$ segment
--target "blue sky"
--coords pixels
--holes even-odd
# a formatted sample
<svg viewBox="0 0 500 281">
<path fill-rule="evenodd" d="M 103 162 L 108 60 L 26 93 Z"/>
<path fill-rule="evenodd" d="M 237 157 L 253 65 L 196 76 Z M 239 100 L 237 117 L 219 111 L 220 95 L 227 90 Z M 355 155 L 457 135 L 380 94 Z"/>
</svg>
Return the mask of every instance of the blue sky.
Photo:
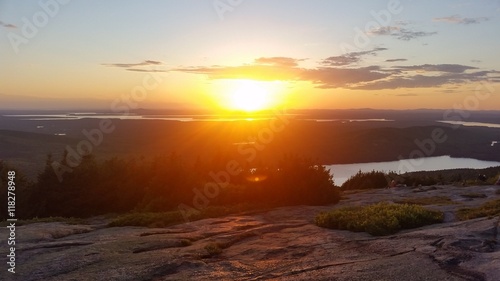
<svg viewBox="0 0 500 281">
<path fill-rule="evenodd" d="M 290 107 L 315 108 L 450 108 L 466 99 L 480 83 L 487 83 L 496 89 L 500 81 L 499 30 L 500 0 L 462 1 L 414 1 L 378 0 L 374 1 L 232 0 L 101 1 L 65 0 L 26 1 L 0 0 L 0 108 L 37 108 L 30 100 L 38 100 L 41 107 L 108 107 L 113 100 L 141 84 L 146 74 L 162 75 L 160 86 L 151 89 L 146 99 L 141 101 L 141 107 L 200 107 L 221 106 L 228 97 L 230 80 L 250 79 L 283 83 L 279 98 Z M 500 94 L 494 92 L 478 109 L 500 109 Z M 36 32 L 26 33 L 30 24 L 35 25 Z M 367 39 L 361 44 L 355 44 L 360 37 Z M 383 15 L 383 20 L 377 19 L 377 15 Z"/>
</svg>

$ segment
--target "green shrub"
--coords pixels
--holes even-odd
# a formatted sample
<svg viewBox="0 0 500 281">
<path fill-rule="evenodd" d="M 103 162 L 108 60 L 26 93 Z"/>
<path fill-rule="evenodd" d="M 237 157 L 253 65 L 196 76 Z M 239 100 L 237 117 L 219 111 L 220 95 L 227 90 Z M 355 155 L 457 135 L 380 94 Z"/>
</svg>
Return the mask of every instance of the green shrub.
<svg viewBox="0 0 500 281">
<path fill-rule="evenodd" d="M 382 172 L 373 171 L 371 172 L 363 172 L 359 171 L 358 173 L 348 179 L 341 187 L 342 190 L 365 189 L 371 189 L 384 188 L 388 186 L 388 183 L 385 174 Z"/>
<path fill-rule="evenodd" d="M 391 204 L 383 202 L 363 207 L 350 207 L 338 209 L 328 212 L 324 212 L 317 215 L 315 219 L 315 224 L 321 227 L 359 232 L 363 231 L 375 236 L 393 234 L 403 229 L 409 229 L 431 224 L 442 222 L 444 217 L 442 212 L 428 210 L 418 205 L 400 204 Z"/>
<path fill-rule="evenodd" d="M 500 215 L 500 199 L 499 199 L 487 202 L 476 208 L 467 208 L 459 209 L 457 212 L 457 217 L 461 220 L 467 220 L 482 217 L 495 216 Z"/>
</svg>

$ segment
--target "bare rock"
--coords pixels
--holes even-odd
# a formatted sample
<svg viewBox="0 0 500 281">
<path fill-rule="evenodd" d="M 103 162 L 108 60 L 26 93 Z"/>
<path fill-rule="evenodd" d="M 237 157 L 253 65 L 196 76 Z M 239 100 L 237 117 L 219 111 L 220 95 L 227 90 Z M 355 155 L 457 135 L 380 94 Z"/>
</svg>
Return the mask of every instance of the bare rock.
<svg viewBox="0 0 500 281">
<path fill-rule="evenodd" d="M 486 201 L 500 197 L 489 186 L 473 187 L 474 191 L 484 193 L 488 197 L 464 201 L 460 194 L 470 192 L 469 187 L 439 186 L 415 193 L 409 188 L 373 190 L 349 194 L 348 198 L 333 206 L 299 206 L 279 208 L 266 212 L 226 216 L 222 218 L 207 219 L 163 228 L 152 229 L 136 227 L 103 228 L 101 222 L 97 225 L 69 225 L 61 223 L 32 224 L 18 227 L 16 270 L 15 276 L 3 270 L 0 280 L 222 280 L 415 280 L 497 280 L 500 275 L 500 254 L 498 242 L 498 218 L 483 218 L 467 221 L 456 221 L 454 213 L 458 208 L 476 206 Z M 446 222 L 401 232 L 391 236 L 373 237 L 368 234 L 326 229 L 315 226 L 313 220 L 317 213 L 344 206 L 363 205 L 383 201 L 395 201 L 426 196 L 446 196 L 453 200 L 454 204 L 427 206 L 448 213 Z M 1 237 L 0 245 L 6 245 L 5 235 Z M 209 253 L 207 249 L 219 249 L 217 254 Z"/>
</svg>

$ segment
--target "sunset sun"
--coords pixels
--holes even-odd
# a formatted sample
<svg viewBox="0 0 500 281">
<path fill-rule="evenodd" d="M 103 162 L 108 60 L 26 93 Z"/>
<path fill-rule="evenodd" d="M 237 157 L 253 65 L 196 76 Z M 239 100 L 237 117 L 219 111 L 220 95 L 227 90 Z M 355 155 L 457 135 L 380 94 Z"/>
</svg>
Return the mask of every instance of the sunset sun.
<svg viewBox="0 0 500 281">
<path fill-rule="evenodd" d="M 282 102 L 282 87 L 281 82 L 274 82 L 250 80 L 234 80 L 226 82 L 228 83 L 225 93 L 224 102 L 226 108 L 234 110 L 239 110 L 248 112 L 252 112 L 271 108 Z"/>
</svg>

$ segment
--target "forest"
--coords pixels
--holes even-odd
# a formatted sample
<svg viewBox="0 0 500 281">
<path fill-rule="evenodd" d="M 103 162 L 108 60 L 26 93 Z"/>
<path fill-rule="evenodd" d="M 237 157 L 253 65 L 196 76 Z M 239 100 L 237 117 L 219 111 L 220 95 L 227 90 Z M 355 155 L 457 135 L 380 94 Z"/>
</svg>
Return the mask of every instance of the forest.
<svg viewBox="0 0 500 281">
<path fill-rule="evenodd" d="M 36 181 L 30 181 L 18 171 L 4 162 L 0 162 L 0 186 L 6 186 L 8 171 L 16 171 L 15 183 L 16 205 L 16 217 L 22 219 L 53 217 L 57 216 L 83 218 L 106 214 L 121 214 L 129 212 L 163 212 L 176 210 L 180 208 L 200 210 L 209 206 L 231 206 L 241 204 L 262 207 L 273 207 L 291 205 L 318 205 L 336 203 L 340 198 L 340 190 L 334 183 L 332 176 L 324 166 L 312 164 L 310 160 L 297 156 L 284 156 L 279 165 L 272 167 L 263 163 L 258 167 L 247 167 L 231 166 L 233 159 L 221 157 L 208 160 L 197 159 L 193 164 L 187 164 L 179 154 L 160 155 L 150 158 L 111 158 L 100 162 L 92 155 L 84 156 L 79 165 L 70 169 L 59 175 L 55 172 L 53 163 L 65 164 L 66 152 L 61 159 L 54 159 L 49 153 L 45 167 L 38 175 Z M 1 209 L 0 218 L 4 221 L 7 217 L 7 209 Z M 7 200 L 7 190 L 2 188 L 1 200 Z"/>
</svg>

